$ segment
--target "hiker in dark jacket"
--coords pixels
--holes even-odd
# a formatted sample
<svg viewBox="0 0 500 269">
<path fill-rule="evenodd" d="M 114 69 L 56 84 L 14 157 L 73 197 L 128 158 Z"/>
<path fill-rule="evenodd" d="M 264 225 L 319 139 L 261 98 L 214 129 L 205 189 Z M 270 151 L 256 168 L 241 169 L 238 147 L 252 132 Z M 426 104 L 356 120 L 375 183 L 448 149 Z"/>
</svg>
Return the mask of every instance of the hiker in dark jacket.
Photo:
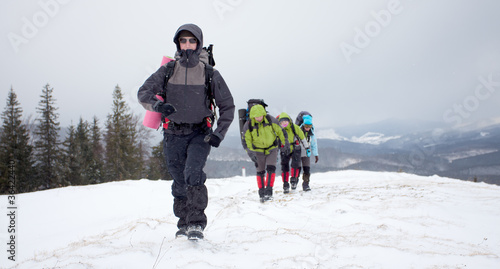
<svg viewBox="0 0 500 269">
<path fill-rule="evenodd" d="M 207 189 L 205 185 L 206 175 L 203 170 L 211 148 L 219 146 L 233 120 L 235 107 L 231 93 L 220 73 L 214 69 L 211 83 L 211 87 L 220 115 L 217 121 L 217 128 L 213 131 L 211 124 L 214 114 L 210 108 L 208 95 L 205 86 L 205 66 L 208 62 L 208 53 L 203 49 L 203 37 L 202 30 L 194 24 L 185 24 L 180 27 L 175 34 L 173 40 L 177 47 L 176 60 L 172 75 L 165 81 L 167 73 L 167 64 L 161 67 L 145 81 L 139 90 L 138 95 L 139 102 L 148 110 L 162 113 L 163 118 L 168 118 L 168 125 L 164 123 L 164 154 L 169 172 L 174 180 L 172 187 L 172 194 L 174 198 L 174 213 L 179 219 L 177 225 L 179 229 L 175 236 L 186 235 L 191 239 L 203 238 L 203 232 L 207 223 L 207 218 L 204 212 L 208 202 Z M 165 102 L 156 99 L 156 94 L 165 91 Z"/>
<path fill-rule="evenodd" d="M 277 119 L 268 115 L 265 109 L 262 105 L 258 104 L 251 107 L 249 114 L 249 119 L 245 124 L 243 128 L 243 135 L 245 142 L 244 147 L 252 161 L 256 164 L 257 176 L 257 182 L 259 189 L 259 196 L 262 203 L 272 199 L 278 152 L 280 145 L 284 145 L 282 151 L 288 152 L 289 147 L 287 135 L 279 125 Z"/>
</svg>

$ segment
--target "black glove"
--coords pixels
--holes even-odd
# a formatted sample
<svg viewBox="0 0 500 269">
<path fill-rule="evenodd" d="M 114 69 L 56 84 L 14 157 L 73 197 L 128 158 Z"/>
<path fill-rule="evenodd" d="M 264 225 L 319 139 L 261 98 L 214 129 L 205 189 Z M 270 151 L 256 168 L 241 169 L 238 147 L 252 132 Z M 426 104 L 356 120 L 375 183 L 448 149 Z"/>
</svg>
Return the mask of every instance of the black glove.
<svg viewBox="0 0 500 269">
<path fill-rule="evenodd" d="M 315 163 L 317 163 L 319 159 L 319 157 L 317 156 L 315 156 Z"/>
<path fill-rule="evenodd" d="M 281 147 L 281 155 L 282 155 L 286 156 L 290 154 L 290 147 L 288 146 L 285 146 Z"/>
<path fill-rule="evenodd" d="M 248 155 L 252 161 L 252 162 L 257 163 L 257 157 L 255 153 L 251 151 L 246 152 L 248 153 Z"/>
<path fill-rule="evenodd" d="M 156 112 L 160 112 L 165 117 L 167 117 L 176 111 L 175 107 L 169 103 L 165 103 L 161 101 L 157 101 L 153 106 L 153 110 Z"/>
<path fill-rule="evenodd" d="M 214 134 L 210 134 L 205 137 L 204 141 L 212 146 L 217 148 L 220 144 L 221 143 L 221 139 L 217 136 Z"/>
</svg>

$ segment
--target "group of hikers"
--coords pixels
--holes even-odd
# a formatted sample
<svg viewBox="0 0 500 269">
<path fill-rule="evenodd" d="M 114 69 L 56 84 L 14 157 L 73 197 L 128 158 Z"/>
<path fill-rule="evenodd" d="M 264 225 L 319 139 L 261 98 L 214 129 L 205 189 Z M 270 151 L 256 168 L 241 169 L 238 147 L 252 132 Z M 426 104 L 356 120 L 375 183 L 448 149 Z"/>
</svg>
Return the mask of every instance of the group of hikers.
<svg viewBox="0 0 500 269">
<path fill-rule="evenodd" d="M 242 144 L 251 160 L 255 163 L 257 174 L 258 193 L 261 202 L 272 200 L 273 196 L 273 190 L 276 174 L 276 166 L 278 158 L 278 152 L 280 156 L 281 172 L 283 184 L 283 193 L 289 193 L 290 189 L 295 190 L 298 184 L 301 170 L 303 170 L 302 179 L 302 185 L 303 191 L 310 191 L 310 173 L 311 157 L 315 156 L 315 163 L 319 160 L 317 144 L 312 121 L 312 116 L 308 111 L 303 111 L 299 113 L 294 123 L 289 115 L 285 111 L 276 117 L 270 116 L 266 110 L 267 104 L 261 99 L 250 99 L 248 102 L 248 109 L 239 110 Z"/>
<path fill-rule="evenodd" d="M 163 146 L 165 161 L 169 172 L 172 177 L 173 212 L 178 219 L 176 237 L 186 236 L 191 240 L 204 239 L 203 232 L 207 224 L 206 208 L 208 204 L 208 194 L 206 186 L 206 175 L 203 170 L 212 147 L 218 147 L 223 140 L 234 118 L 235 106 L 231 92 L 220 73 L 213 67 L 215 63 L 212 53 L 212 47 L 203 48 L 203 32 L 196 24 L 184 24 L 178 28 L 172 39 L 176 46 L 175 60 L 163 65 L 147 79 L 139 89 L 138 96 L 139 103 L 148 111 L 159 116 L 157 121 L 163 121 Z M 295 124 L 285 112 L 274 118 L 269 116 L 262 103 L 251 107 L 249 111 L 249 119 L 242 137 L 244 141 L 243 145 L 252 161 L 256 163 L 259 194 L 263 202 L 272 199 L 272 190 L 274 183 L 278 152 L 280 150 L 282 176 L 284 184 L 284 192 L 289 192 L 290 186 L 294 190 L 298 183 L 302 165 L 303 173 L 303 189 L 308 192 L 309 188 L 311 153 L 318 162 L 318 154 L 312 126 L 312 118 L 310 114 L 302 115 Z M 215 105 L 217 106 L 219 117 L 215 117 Z M 217 127 L 213 129 L 213 121 L 217 122 Z"/>
</svg>

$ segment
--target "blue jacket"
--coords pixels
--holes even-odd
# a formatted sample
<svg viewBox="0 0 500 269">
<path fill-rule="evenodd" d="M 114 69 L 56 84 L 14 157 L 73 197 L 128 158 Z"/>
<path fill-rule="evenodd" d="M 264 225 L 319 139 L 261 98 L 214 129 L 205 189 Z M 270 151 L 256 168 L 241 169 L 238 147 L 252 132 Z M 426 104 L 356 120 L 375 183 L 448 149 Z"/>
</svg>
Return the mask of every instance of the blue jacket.
<svg viewBox="0 0 500 269">
<path fill-rule="evenodd" d="M 311 156 L 319 156 L 318 151 L 317 141 L 316 137 L 314 133 L 314 126 L 308 131 L 307 132 L 304 128 L 304 124 L 303 123 L 300 127 L 303 132 L 305 136 L 305 140 L 306 140 L 311 150 Z M 301 156 L 302 157 L 306 157 L 306 151 L 304 147 L 302 145 Z"/>
</svg>

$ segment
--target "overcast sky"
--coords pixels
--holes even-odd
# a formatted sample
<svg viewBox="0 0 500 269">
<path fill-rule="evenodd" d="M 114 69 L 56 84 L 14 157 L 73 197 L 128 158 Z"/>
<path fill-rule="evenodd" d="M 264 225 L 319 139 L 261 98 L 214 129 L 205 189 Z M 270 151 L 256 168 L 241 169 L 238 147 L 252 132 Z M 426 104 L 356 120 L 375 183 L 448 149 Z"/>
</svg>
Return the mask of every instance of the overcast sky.
<svg viewBox="0 0 500 269">
<path fill-rule="evenodd" d="M 184 23 L 195 23 L 203 29 L 205 45 L 213 42 L 216 65 L 232 91 L 237 108 L 245 107 L 248 98 L 263 98 L 270 105 L 269 111 L 275 115 L 285 110 L 294 118 L 301 109 L 311 111 L 317 128 L 370 123 L 390 118 L 430 120 L 450 125 L 500 116 L 500 2 L 495 0 L 462 1 L 452 0 L 434 1 L 388 0 L 366 1 L 258 1 L 226 0 L 142 1 L 48 0 L 0 1 L 0 97 L 3 112 L 8 92 L 13 87 L 24 110 L 24 116 L 35 115 L 42 88 L 47 82 L 53 87 L 62 126 L 76 124 L 80 117 L 89 121 L 95 115 L 104 122 L 112 104 L 112 92 L 117 84 L 122 88 L 127 102 L 134 112 L 143 114 L 144 110 L 137 102 L 137 90 L 147 77 L 158 68 L 163 55 L 174 56 L 175 48 L 172 38 L 177 28 Z M 235 121 L 231 129 L 238 127 Z"/>
</svg>

